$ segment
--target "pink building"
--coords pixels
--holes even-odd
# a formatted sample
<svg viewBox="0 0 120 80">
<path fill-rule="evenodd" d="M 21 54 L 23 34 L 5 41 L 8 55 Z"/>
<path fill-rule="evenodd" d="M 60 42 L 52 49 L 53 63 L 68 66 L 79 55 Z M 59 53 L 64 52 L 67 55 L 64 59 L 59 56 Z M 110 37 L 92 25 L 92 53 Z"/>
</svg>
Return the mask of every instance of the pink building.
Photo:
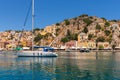
<svg viewBox="0 0 120 80">
<path fill-rule="evenodd" d="M 65 43 L 66 48 L 69 48 L 76 47 L 76 41 L 70 41 Z"/>
</svg>

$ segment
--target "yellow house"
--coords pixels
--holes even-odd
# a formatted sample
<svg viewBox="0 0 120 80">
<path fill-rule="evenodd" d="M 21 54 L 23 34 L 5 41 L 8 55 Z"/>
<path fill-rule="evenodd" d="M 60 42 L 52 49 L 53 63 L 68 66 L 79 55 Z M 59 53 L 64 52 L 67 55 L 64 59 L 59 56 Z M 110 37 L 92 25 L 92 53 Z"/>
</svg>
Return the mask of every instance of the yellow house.
<svg viewBox="0 0 120 80">
<path fill-rule="evenodd" d="M 78 42 L 77 46 L 81 48 L 87 48 L 88 46 L 88 42 L 87 41 L 88 37 L 87 34 L 86 34 L 82 32 L 82 34 L 81 32 L 78 36 Z"/>
<path fill-rule="evenodd" d="M 41 31 L 40 34 L 42 35 L 46 35 L 46 32 L 45 31 Z"/>
<path fill-rule="evenodd" d="M 6 45 L 6 48 L 9 50 L 11 50 L 16 47 L 16 46 L 17 45 L 10 43 Z"/>
<path fill-rule="evenodd" d="M 80 48 L 88 48 L 88 42 L 78 42 L 77 46 Z"/>
<path fill-rule="evenodd" d="M 78 42 L 83 41 L 87 41 L 88 39 L 88 38 L 87 34 L 83 33 L 80 33 L 78 36 Z"/>
<path fill-rule="evenodd" d="M 22 43 L 23 47 L 26 47 L 27 46 L 27 42 L 25 41 L 20 42 Z"/>
<path fill-rule="evenodd" d="M 96 47 L 96 43 L 93 41 L 88 41 L 88 35 L 84 33 L 80 33 L 78 36 L 78 42 L 77 46 L 80 48 L 88 48 L 95 49 Z"/>
<path fill-rule="evenodd" d="M 54 25 L 50 26 L 47 26 L 44 30 L 45 32 L 50 33 L 56 33 L 56 26 Z"/>
</svg>

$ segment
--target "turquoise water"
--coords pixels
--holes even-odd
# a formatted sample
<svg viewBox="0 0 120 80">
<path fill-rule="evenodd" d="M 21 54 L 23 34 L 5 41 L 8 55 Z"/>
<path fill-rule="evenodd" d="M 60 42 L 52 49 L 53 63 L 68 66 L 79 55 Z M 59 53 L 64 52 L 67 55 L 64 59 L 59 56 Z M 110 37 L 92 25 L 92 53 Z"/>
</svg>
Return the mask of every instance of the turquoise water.
<svg viewBox="0 0 120 80">
<path fill-rule="evenodd" d="M 69 52 L 58 52 L 59 56 L 56 58 L 32 58 L 18 57 L 11 55 L 0 55 L 0 80 L 120 80 L 120 52 L 113 53 L 111 52 L 93 52 L 87 53 Z"/>
</svg>

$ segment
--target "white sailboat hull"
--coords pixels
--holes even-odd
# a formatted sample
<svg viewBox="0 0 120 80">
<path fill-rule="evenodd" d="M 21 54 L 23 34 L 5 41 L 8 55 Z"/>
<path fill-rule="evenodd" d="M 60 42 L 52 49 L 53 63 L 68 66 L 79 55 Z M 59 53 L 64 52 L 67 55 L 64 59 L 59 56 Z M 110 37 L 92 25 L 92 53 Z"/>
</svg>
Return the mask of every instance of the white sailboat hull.
<svg viewBox="0 0 120 80">
<path fill-rule="evenodd" d="M 22 51 L 17 53 L 18 57 L 57 57 L 59 55 L 54 52 L 50 52 L 38 51 Z"/>
</svg>

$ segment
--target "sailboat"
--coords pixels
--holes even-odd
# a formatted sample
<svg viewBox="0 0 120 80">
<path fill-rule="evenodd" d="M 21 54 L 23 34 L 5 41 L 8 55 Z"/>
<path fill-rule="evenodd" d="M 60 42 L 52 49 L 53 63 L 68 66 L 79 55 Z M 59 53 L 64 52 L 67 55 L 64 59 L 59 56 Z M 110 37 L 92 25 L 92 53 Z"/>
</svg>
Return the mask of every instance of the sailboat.
<svg viewBox="0 0 120 80">
<path fill-rule="evenodd" d="M 34 45 L 33 47 L 34 43 L 33 40 L 33 36 L 34 22 L 34 0 L 32 0 L 32 50 L 30 51 L 24 51 L 24 50 L 17 52 L 18 57 L 56 57 L 59 55 L 57 54 L 56 53 L 49 50 L 51 48 L 47 47 L 41 47 L 44 49 L 42 51 L 38 50 L 34 50 Z"/>
</svg>

